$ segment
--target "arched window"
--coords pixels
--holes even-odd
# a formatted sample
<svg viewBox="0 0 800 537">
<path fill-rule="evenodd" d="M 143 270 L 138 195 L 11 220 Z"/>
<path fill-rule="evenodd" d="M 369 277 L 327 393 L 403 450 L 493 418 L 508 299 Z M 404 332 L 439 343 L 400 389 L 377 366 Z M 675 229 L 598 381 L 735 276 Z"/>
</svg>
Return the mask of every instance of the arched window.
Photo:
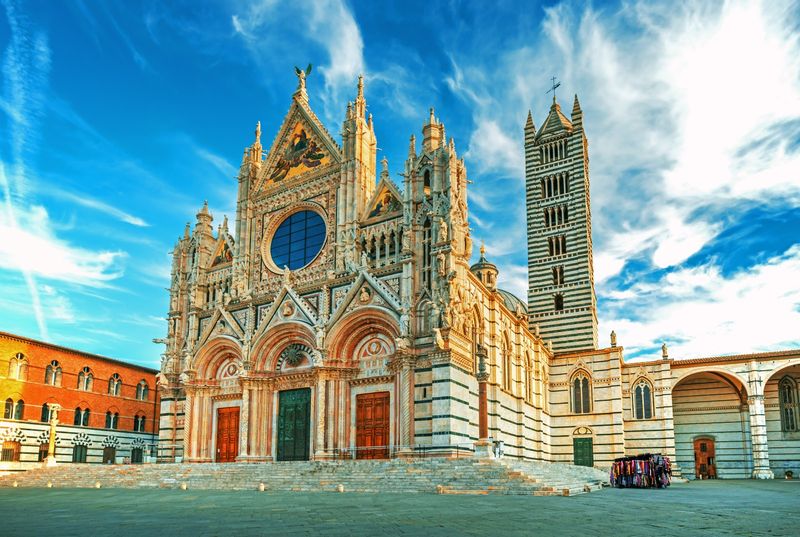
<svg viewBox="0 0 800 537">
<path fill-rule="evenodd" d="M 112 413 L 111 411 L 107 411 L 106 416 L 106 421 L 105 428 L 110 429 L 118 429 L 118 423 L 119 413 Z"/>
<path fill-rule="evenodd" d="M 24 401 L 22 400 L 18 400 L 15 405 L 14 415 L 14 419 L 17 420 L 22 420 L 24 416 Z"/>
<path fill-rule="evenodd" d="M 40 420 L 40 421 L 45 423 L 49 422 L 50 418 L 50 407 L 47 402 L 42 405 Z"/>
<path fill-rule="evenodd" d="M 74 445 L 73 450 L 72 463 L 85 463 L 87 458 L 87 445 Z"/>
<path fill-rule="evenodd" d="M 554 295 L 554 307 L 555 311 L 563 311 L 564 307 L 564 299 L 562 293 L 558 293 Z"/>
<path fill-rule="evenodd" d="M 425 197 L 431 197 L 431 183 L 430 170 L 425 170 L 423 178 L 423 193 Z"/>
<path fill-rule="evenodd" d="M 432 239 L 431 228 L 431 222 L 430 218 L 426 218 L 423 224 L 422 251 L 422 280 L 423 288 L 430 290 L 432 285 L 432 269 L 431 246 Z"/>
<path fill-rule="evenodd" d="M 84 409 L 77 407 L 74 413 L 74 425 L 81 426 L 88 426 L 89 422 L 90 411 L 88 407 Z"/>
<path fill-rule="evenodd" d="M 9 365 L 9 378 L 11 379 L 23 381 L 27 379 L 28 363 L 26 359 L 22 353 L 17 353 L 14 358 L 11 359 Z"/>
<path fill-rule="evenodd" d="M 146 401 L 148 397 L 149 389 L 146 380 L 142 380 L 137 384 L 136 398 L 139 400 Z"/>
<path fill-rule="evenodd" d="M 58 361 L 54 360 L 46 367 L 45 376 L 45 384 L 57 386 L 61 386 L 62 369 Z"/>
<path fill-rule="evenodd" d="M 14 404 L 13 399 L 9 398 L 7 398 L 5 402 L 4 413 L 4 419 L 12 419 L 13 414 Z"/>
<path fill-rule="evenodd" d="M 136 432 L 145 432 L 145 416 L 141 415 L 138 415 L 134 417 L 134 429 L 132 429 Z"/>
<path fill-rule="evenodd" d="M 132 448 L 131 453 L 131 464 L 139 464 L 143 462 L 143 448 Z"/>
<path fill-rule="evenodd" d="M 636 385 L 633 392 L 634 399 L 633 404 L 634 415 L 635 419 L 651 419 L 653 416 L 653 412 L 652 389 L 649 383 L 645 380 L 641 380 Z"/>
<path fill-rule="evenodd" d="M 122 382 L 118 373 L 114 373 L 109 380 L 108 387 L 108 394 L 113 395 L 119 396 L 120 394 Z"/>
<path fill-rule="evenodd" d="M 797 385 L 794 379 L 786 375 L 779 383 L 779 404 L 781 412 L 781 424 L 783 432 L 797 432 L 800 428 L 800 405 L 798 401 Z"/>
<path fill-rule="evenodd" d="M 586 372 L 581 371 L 573 377 L 571 384 L 571 409 L 574 414 L 585 414 L 591 412 L 591 385 L 590 378 Z"/>
<path fill-rule="evenodd" d="M 566 238 L 563 234 L 560 238 L 560 246 L 561 244 L 560 250 L 560 254 L 565 254 L 567 253 L 566 242 Z"/>
<path fill-rule="evenodd" d="M 512 389 L 512 365 L 511 354 L 508 346 L 504 344 L 502 348 L 503 360 L 503 388 L 509 391 L 513 390 Z"/>
<path fill-rule="evenodd" d="M 78 384 L 77 389 L 84 391 L 91 391 L 93 382 L 93 375 L 89 367 L 87 366 L 80 371 L 78 375 Z"/>
</svg>

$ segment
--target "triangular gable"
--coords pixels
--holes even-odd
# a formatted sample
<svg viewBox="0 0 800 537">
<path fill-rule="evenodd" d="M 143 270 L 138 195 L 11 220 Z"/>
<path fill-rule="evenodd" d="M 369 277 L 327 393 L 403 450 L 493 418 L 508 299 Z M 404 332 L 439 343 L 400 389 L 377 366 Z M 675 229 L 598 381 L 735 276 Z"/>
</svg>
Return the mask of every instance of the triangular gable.
<svg viewBox="0 0 800 537">
<path fill-rule="evenodd" d="M 388 215 L 398 214 L 402 212 L 402 198 L 396 186 L 389 180 L 383 178 L 379 181 L 372 198 L 366 206 L 367 208 L 363 218 L 365 220 L 381 218 Z"/>
<path fill-rule="evenodd" d="M 327 324 L 330 329 L 342 316 L 360 307 L 377 306 L 385 308 L 398 314 L 402 308 L 400 300 L 389 287 L 367 272 L 362 270 Z"/>
<path fill-rule="evenodd" d="M 269 309 L 263 316 L 256 334 L 253 338 L 255 340 L 272 326 L 281 322 L 300 322 L 313 327 L 317 325 L 319 321 L 317 314 L 291 287 L 285 284 L 274 300 L 272 305 Z"/>
<path fill-rule="evenodd" d="M 244 334 L 237 321 L 226 311 L 218 305 L 216 311 L 204 328 L 195 345 L 195 351 L 200 349 L 212 336 L 221 335 L 226 335 L 234 337 L 240 340 L 244 340 Z"/>
<path fill-rule="evenodd" d="M 214 254 L 211 259 L 210 267 L 212 268 L 232 262 L 233 256 L 232 240 L 227 234 L 220 232 Z"/>
<path fill-rule="evenodd" d="M 288 181 L 305 173 L 321 168 L 330 163 L 337 163 L 341 161 L 339 147 L 315 115 L 306 104 L 294 99 L 265 161 L 255 192 L 263 191 L 271 187 Z"/>
<path fill-rule="evenodd" d="M 572 124 L 561 111 L 560 106 L 555 102 L 551 107 L 551 108 L 549 113 L 536 136 L 537 140 L 544 136 L 553 135 L 565 132 L 572 132 L 573 128 Z"/>
</svg>

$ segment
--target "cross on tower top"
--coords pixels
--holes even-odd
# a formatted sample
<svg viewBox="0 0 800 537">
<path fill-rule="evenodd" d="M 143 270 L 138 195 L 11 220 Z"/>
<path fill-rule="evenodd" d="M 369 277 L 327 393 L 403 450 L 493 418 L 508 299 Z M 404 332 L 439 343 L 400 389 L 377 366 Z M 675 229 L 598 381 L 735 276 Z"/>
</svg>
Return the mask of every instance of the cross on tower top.
<svg viewBox="0 0 800 537">
<path fill-rule="evenodd" d="M 546 92 L 547 93 L 553 92 L 553 102 L 555 105 L 556 101 L 556 90 L 561 84 L 559 80 L 557 83 L 555 75 L 551 79 L 552 85 L 551 89 Z"/>
</svg>

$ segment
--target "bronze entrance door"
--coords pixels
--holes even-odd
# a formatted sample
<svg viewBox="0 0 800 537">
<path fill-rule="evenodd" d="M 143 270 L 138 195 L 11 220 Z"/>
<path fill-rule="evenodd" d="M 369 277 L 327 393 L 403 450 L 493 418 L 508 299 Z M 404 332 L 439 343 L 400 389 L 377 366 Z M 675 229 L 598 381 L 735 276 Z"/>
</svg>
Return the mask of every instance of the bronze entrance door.
<svg viewBox="0 0 800 537">
<path fill-rule="evenodd" d="M 114 464 L 116 456 L 116 449 L 113 447 L 105 447 L 103 450 L 103 464 Z"/>
<path fill-rule="evenodd" d="M 388 446 L 389 442 L 389 391 L 356 395 L 356 435 L 357 459 L 383 459 L 388 458 L 389 454 Z"/>
<path fill-rule="evenodd" d="M 217 412 L 216 460 L 218 462 L 234 462 L 238 454 L 239 432 L 239 415 L 240 411 L 239 407 L 229 407 L 227 408 L 219 408 Z"/>
<path fill-rule="evenodd" d="M 703 479 L 716 478 L 715 441 L 711 438 L 697 438 L 694 441 L 695 476 L 699 479 Z"/>
<path fill-rule="evenodd" d="M 279 392 L 279 408 L 277 430 L 277 461 L 283 461 L 309 460 L 310 430 L 310 410 L 311 392 L 310 388 L 300 389 L 283 391 Z"/>
</svg>

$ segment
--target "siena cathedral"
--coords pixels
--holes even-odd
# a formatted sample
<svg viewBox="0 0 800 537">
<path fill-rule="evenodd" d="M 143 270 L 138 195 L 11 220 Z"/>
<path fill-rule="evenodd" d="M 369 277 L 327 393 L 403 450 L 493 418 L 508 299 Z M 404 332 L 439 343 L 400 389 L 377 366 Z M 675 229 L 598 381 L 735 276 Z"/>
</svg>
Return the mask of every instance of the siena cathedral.
<svg viewBox="0 0 800 537">
<path fill-rule="evenodd" d="M 588 145 L 578 98 L 568 118 L 555 99 L 538 129 L 530 112 L 524 127 L 529 290 L 525 301 L 498 287 L 498 271 L 482 247 L 476 253 L 470 233 L 467 167 L 432 108 L 418 140 L 412 133 L 400 185 L 391 181 L 387 160 L 376 161 L 377 142 L 361 77 L 343 116 L 341 140 L 334 139 L 312 110 L 306 88 L 306 73 L 298 70 L 298 86 L 272 145 L 264 151 L 259 123 L 253 144 L 245 148 L 238 176 L 238 199 L 233 233 L 226 218 L 216 229 L 205 205 L 174 247 L 165 356 L 158 382 L 162 400 L 158 460 L 193 462 L 247 462 L 419 456 L 495 456 L 491 447 L 502 442 L 504 457 L 565 462 L 607 468 L 615 457 L 650 452 L 670 456 L 675 472 L 688 478 L 739 477 L 769 478 L 800 469 L 800 350 L 705 358 L 670 357 L 665 344 L 660 360 L 627 362 L 613 332 L 608 345 L 599 345 L 592 256 Z"/>
</svg>

